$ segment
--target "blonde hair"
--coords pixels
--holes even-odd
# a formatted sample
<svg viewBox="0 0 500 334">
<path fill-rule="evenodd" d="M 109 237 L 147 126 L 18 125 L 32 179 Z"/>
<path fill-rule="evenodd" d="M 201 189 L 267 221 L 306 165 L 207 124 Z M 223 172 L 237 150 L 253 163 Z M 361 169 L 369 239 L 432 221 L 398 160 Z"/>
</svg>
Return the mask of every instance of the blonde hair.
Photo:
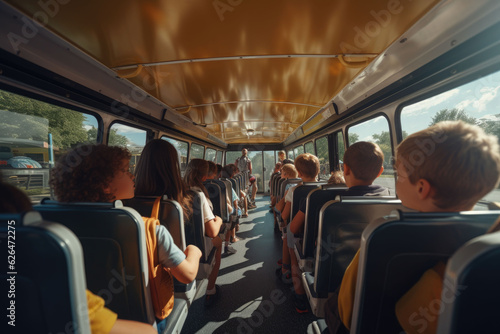
<svg viewBox="0 0 500 334">
<path fill-rule="evenodd" d="M 376 143 L 361 141 L 355 143 L 347 148 L 344 155 L 343 163 L 350 168 L 356 179 L 372 183 L 377 177 L 383 165 L 384 155 L 381 149 Z"/>
<path fill-rule="evenodd" d="M 309 153 L 305 153 L 298 155 L 294 162 L 296 168 L 298 172 L 300 172 L 303 176 L 307 177 L 312 178 L 316 177 L 319 173 L 320 167 L 319 159 L 315 156 Z"/>
<path fill-rule="evenodd" d="M 480 199 L 498 185 L 500 174 L 500 149 L 497 136 L 487 135 L 480 127 L 468 124 L 461 121 L 444 121 L 436 124 L 424 130 L 414 133 L 401 142 L 397 149 L 397 159 L 396 164 L 403 164 L 408 174 L 410 182 L 414 185 L 420 178 L 428 181 L 435 191 L 433 199 L 435 205 L 443 209 L 458 208 L 458 209 L 471 207 Z"/>
<path fill-rule="evenodd" d="M 331 175 L 327 183 L 330 185 L 344 185 L 346 184 L 343 173 L 342 171 L 334 171 L 330 173 L 332 174 Z"/>
<path fill-rule="evenodd" d="M 281 169 L 282 173 L 286 173 L 289 178 L 297 178 L 297 171 L 294 165 L 292 164 L 285 164 Z"/>
</svg>

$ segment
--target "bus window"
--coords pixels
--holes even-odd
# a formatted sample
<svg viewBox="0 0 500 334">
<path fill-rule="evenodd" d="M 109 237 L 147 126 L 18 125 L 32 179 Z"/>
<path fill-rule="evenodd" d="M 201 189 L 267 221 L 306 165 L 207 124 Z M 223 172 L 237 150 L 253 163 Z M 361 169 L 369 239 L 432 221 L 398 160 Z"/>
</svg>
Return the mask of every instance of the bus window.
<svg viewBox="0 0 500 334">
<path fill-rule="evenodd" d="M 391 194 L 395 194 L 395 185 L 394 172 L 391 165 L 392 151 L 391 137 L 389 131 L 389 125 L 387 119 L 383 116 L 379 116 L 347 128 L 349 146 L 359 141 L 366 141 L 378 144 L 384 154 L 384 173 L 374 181 L 374 184 L 378 184 L 386 187 L 390 189 Z"/>
<path fill-rule="evenodd" d="M 108 136 L 108 146 L 118 146 L 125 147 L 129 150 L 131 154 L 130 165 L 130 169 L 131 173 L 135 173 L 135 168 L 139 159 L 146 142 L 147 131 L 134 127 L 119 123 L 113 123 L 110 129 Z"/>
<path fill-rule="evenodd" d="M 301 154 L 304 153 L 304 147 L 301 145 L 294 148 L 294 156 L 296 157 Z"/>
<path fill-rule="evenodd" d="M 165 140 L 172 144 L 176 149 L 178 154 L 179 161 L 181 172 L 184 172 L 187 166 L 187 156 L 188 152 L 189 144 L 186 142 L 163 136 L 161 139 Z"/>
<path fill-rule="evenodd" d="M 50 195 L 49 184 L 49 169 L 61 155 L 71 148 L 83 143 L 96 143 L 98 131 L 98 121 L 94 116 L 8 92 L 0 89 L 0 170 L 5 181 L 15 185 L 27 193 L 34 202 Z"/>
<path fill-rule="evenodd" d="M 404 107 L 400 114 L 402 134 L 403 139 L 413 133 L 419 131 L 439 122 L 449 120 L 461 120 L 468 123 L 477 125 L 484 129 L 486 133 L 496 135 L 500 142 L 500 113 L 498 106 L 500 103 L 500 71 L 492 74 L 432 97 Z M 500 189 L 497 188 L 484 197 L 489 201 L 500 201 Z"/>
<path fill-rule="evenodd" d="M 226 165 L 229 164 L 234 164 L 237 158 L 241 156 L 241 151 L 230 151 L 226 152 Z"/>
<path fill-rule="evenodd" d="M 216 154 L 216 161 L 214 161 L 218 164 L 222 165 L 223 152 L 221 151 L 217 151 Z"/>
<path fill-rule="evenodd" d="M 211 161 L 215 162 L 216 160 L 216 151 L 215 149 L 207 148 L 205 154 L 205 160 Z"/>
<path fill-rule="evenodd" d="M 269 184 L 270 178 L 274 171 L 275 164 L 278 158 L 277 157 L 277 153 L 280 151 L 265 151 L 263 152 L 264 158 L 263 182 L 264 188 L 259 189 L 266 193 L 269 192 Z"/>
<path fill-rule="evenodd" d="M 194 143 L 192 143 L 189 157 L 189 161 L 196 158 L 203 159 L 204 157 L 204 146 Z"/>
<path fill-rule="evenodd" d="M 328 139 L 326 136 L 316 140 L 315 143 L 317 155 L 318 158 L 320 163 L 320 168 L 319 179 L 322 180 L 328 180 L 330 175 L 329 155 L 328 146 Z"/>
<path fill-rule="evenodd" d="M 287 155 L 287 159 L 289 159 L 293 161 L 295 158 L 293 150 L 289 150 L 291 151 L 288 151 Z"/>
<path fill-rule="evenodd" d="M 311 142 L 309 142 L 304 145 L 305 153 L 309 153 L 315 155 L 316 155 L 313 143 Z"/>
</svg>

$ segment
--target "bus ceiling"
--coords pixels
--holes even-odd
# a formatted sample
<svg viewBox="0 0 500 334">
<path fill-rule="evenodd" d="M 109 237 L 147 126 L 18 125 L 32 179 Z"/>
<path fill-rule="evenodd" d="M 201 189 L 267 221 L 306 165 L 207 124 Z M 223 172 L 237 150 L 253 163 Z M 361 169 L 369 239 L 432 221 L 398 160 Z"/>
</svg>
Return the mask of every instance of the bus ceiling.
<svg viewBox="0 0 500 334">
<path fill-rule="evenodd" d="M 164 0 L 158 1 L 112 0 L 108 1 L 28 0 L 7 0 L 0 4 L 0 18 L 8 32 L 0 41 L 1 48 L 143 113 L 205 140 L 224 144 L 261 143 L 287 145 L 331 124 L 359 102 L 429 62 L 499 21 L 500 3 L 496 0 L 473 1 L 467 0 L 442 1 L 438 0 L 302 1 L 233 0 L 193 1 Z"/>
</svg>

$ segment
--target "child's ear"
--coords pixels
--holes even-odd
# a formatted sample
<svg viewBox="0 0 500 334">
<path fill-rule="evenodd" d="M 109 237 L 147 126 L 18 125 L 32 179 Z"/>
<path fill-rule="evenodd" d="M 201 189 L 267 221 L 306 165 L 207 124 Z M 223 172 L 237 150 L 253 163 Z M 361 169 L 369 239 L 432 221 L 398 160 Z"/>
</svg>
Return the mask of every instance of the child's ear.
<svg viewBox="0 0 500 334">
<path fill-rule="evenodd" d="M 383 173 L 384 169 L 384 167 L 382 166 L 378 174 L 377 173 L 377 178 Z"/>
<path fill-rule="evenodd" d="M 430 183 L 425 179 L 419 179 L 416 184 L 419 198 L 421 200 L 432 198 L 434 191 Z"/>
<path fill-rule="evenodd" d="M 351 174 L 351 170 L 349 166 L 344 163 L 343 165 L 344 171 L 344 176 L 346 176 Z"/>
</svg>

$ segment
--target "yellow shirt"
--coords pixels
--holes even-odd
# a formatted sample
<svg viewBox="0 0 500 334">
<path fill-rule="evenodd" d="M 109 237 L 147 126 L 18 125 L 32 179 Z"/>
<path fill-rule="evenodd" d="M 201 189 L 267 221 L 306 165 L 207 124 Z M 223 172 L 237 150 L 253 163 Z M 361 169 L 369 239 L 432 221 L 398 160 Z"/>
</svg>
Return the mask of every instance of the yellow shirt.
<svg viewBox="0 0 500 334">
<path fill-rule="evenodd" d="M 357 279 L 359 259 L 359 255 L 360 251 L 358 250 L 353 259 L 347 268 L 344 274 L 341 284 L 338 296 L 338 307 L 339 315 L 344 325 L 347 329 L 350 329 L 351 325 L 354 302 L 355 291 Z"/>
<path fill-rule="evenodd" d="M 86 290 L 89 316 L 91 330 L 92 334 L 106 334 L 110 332 L 115 323 L 117 319 L 117 314 L 108 309 L 104 305 L 104 300 L 100 297 L 95 295 L 88 290 Z"/>
<path fill-rule="evenodd" d="M 396 316 L 402 328 L 409 334 L 435 334 L 437 331 L 438 319 L 440 311 L 441 301 L 442 284 L 443 279 L 435 270 L 429 269 L 424 273 L 420 279 L 396 304 Z"/>
</svg>

